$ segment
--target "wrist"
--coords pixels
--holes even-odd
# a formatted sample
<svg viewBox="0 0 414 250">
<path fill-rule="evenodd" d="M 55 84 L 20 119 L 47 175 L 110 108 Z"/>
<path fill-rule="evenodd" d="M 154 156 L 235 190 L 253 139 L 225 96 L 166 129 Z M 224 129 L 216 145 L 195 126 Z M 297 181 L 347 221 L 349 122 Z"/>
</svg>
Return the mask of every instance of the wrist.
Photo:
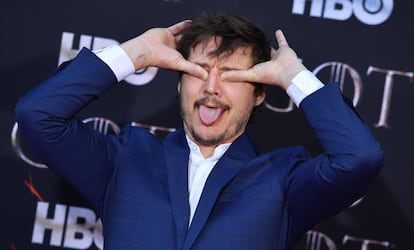
<svg viewBox="0 0 414 250">
<path fill-rule="evenodd" d="M 300 62 L 296 62 L 289 65 L 286 65 L 286 67 L 284 67 L 279 71 L 283 72 L 281 82 L 281 87 L 286 90 L 292 83 L 292 80 L 301 72 L 308 69 Z"/>
<path fill-rule="evenodd" d="M 148 58 L 146 51 L 145 46 L 142 41 L 139 37 L 135 38 L 121 44 L 120 46 L 125 52 L 126 53 L 133 64 L 135 68 L 135 72 L 146 67 L 151 66 L 149 65 L 148 64 Z"/>
<path fill-rule="evenodd" d="M 109 66 L 117 78 L 118 82 L 124 79 L 135 72 L 135 69 L 133 64 L 128 56 L 125 52 L 121 47 L 117 45 L 113 45 L 100 50 L 93 51 L 103 62 Z"/>
<path fill-rule="evenodd" d="M 286 90 L 287 93 L 294 102 L 298 108 L 304 98 L 305 98 L 316 91 L 324 86 L 324 85 L 313 73 L 308 70 L 304 70 L 299 73 L 292 79 L 292 83 Z"/>
</svg>

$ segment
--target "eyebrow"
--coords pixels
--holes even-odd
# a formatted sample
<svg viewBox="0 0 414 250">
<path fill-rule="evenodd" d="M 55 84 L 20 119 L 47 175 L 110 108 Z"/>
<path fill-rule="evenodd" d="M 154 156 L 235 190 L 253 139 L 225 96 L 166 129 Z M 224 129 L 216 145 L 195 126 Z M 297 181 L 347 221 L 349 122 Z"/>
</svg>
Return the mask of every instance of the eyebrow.
<svg viewBox="0 0 414 250">
<path fill-rule="evenodd" d="M 219 65 L 218 69 L 222 71 L 237 70 L 242 70 L 241 68 L 237 67 L 228 66 L 224 66 L 220 67 Z M 209 69 L 212 66 L 209 63 L 205 62 L 192 62 L 194 63 L 201 66 L 201 67 Z"/>
<path fill-rule="evenodd" d="M 226 71 L 233 70 L 244 70 L 242 69 L 237 67 L 223 66 L 225 67 L 221 67 L 220 70 Z"/>
</svg>

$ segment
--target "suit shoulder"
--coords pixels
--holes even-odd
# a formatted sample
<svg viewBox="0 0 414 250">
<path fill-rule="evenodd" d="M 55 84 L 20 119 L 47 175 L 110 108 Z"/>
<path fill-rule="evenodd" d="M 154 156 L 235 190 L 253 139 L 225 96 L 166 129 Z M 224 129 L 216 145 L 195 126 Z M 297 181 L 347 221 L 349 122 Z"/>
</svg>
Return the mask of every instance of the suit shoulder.
<svg viewBox="0 0 414 250">
<path fill-rule="evenodd" d="M 255 165 L 272 166 L 276 166 L 279 170 L 288 172 L 295 168 L 299 164 L 310 159 L 311 157 L 308 151 L 302 146 L 289 146 L 291 147 L 286 147 L 274 150 L 261 154 L 253 159 L 252 163 Z"/>
<path fill-rule="evenodd" d="M 272 150 L 261 155 L 262 157 L 271 158 L 279 158 L 282 160 L 304 158 L 309 158 L 309 152 L 304 148 L 306 147 L 301 146 L 297 145 L 299 146 L 290 146 Z"/>
<path fill-rule="evenodd" d="M 124 126 L 119 134 L 118 139 L 124 147 L 126 151 L 135 151 L 140 150 L 140 151 L 144 150 L 145 151 L 153 149 L 161 146 L 161 142 L 160 139 L 146 129 L 142 128 L 129 124 Z"/>
</svg>

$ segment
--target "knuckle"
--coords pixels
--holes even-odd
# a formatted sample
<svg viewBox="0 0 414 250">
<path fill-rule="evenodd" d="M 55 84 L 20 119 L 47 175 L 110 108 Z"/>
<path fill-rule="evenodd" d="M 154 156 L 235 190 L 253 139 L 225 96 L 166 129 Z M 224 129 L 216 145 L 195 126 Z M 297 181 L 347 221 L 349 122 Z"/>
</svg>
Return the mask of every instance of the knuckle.
<svg viewBox="0 0 414 250">
<path fill-rule="evenodd" d="M 252 79 L 250 80 L 259 80 L 261 79 L 261 75 L 259 71 L 258 70 L 254 68 L 252 72 Z"/>
</svg>

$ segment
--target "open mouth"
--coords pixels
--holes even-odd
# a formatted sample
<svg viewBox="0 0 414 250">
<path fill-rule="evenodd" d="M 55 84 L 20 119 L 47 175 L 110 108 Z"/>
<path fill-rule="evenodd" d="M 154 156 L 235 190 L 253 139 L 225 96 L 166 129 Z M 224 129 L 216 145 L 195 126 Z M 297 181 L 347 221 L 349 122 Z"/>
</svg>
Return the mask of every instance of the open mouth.
<svg viewBox="0 0 414 250">
<path fill-rule="evenodd" d="M 204 105 L 200 105 L 199 108 L 199 117 L 203 124 L 207 126 L 214 124 L 221 116 L 224 110 L 222 108 L 218 107 L 209 107 Z"/>
<path fill-rule="evenodd" d="M 230 109 L 229 105 L 225 104 L 221 102 L 211 98 L 206 97 L 199 100 L 195 102 L 195 107 L 198 107 L 198 112 L 199 118 L 204 125 L 209 126 L 213 124 L 219 120 L 224 112 L 225 111 Z"/>
</svg>

